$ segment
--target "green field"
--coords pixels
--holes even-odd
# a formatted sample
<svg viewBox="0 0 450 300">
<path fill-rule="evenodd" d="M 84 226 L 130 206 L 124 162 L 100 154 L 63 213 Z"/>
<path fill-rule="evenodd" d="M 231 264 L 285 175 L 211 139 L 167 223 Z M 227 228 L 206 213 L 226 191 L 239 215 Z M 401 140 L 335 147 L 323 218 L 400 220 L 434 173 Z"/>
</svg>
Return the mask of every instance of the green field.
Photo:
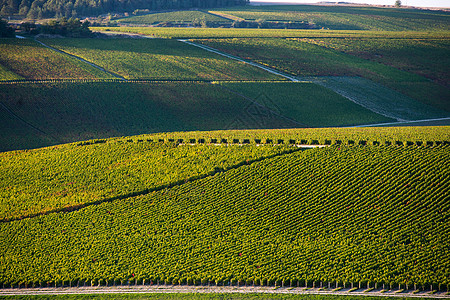
<svg viewBox="0 0 450 300">
<path fill-rule="evenodd" d="M 345 126 L 368 123 L 390 122 L 394 120 L 374 113 L 329 90 L 312 83 L 294 83 L 290 82 L 284 83 L 279 82 L 275 83 L 221 83 L 228 89 L 251 98 L 273 111 L 281 115 L 285 116 L 309 127 Z"/>
<path fill-rule="evenodd" d="M 340 126 L 389 122 L 393 120 L 374 113 L 316 84 L 308 83 L 261 82 L 257 83 L 224 83 L 216 84 L 196 82 L 175 82 L 132 83 L 134 82 L 38 83 L 23 83 L 3 85 L 0 89 L 0 112 L 4 117 L 0 125 L 4 133 L 0 138 L 1 151 L 32 148 L 90 139 L 173 131 L 236 129 L 256 129 Z M 327 108 L 333 107 L 335 115 L 330 118 Z"/>
<path fill-rule="evenodd" d="M 274 5 L 272 6 L 258 6 L 236 7 L 217 10 L 220 14 L 226 14 L 247 20 L 256 20 L 260 19 L 268 21 L 304 21 L 315 25 L 318 29 L 322 28 L 334 30 L 378 30 L 401 31 L 415 30 L 419 31 L 424 30 L 450 30 L 448 19 L 450 14 L 444 11 L 437 11 L 410 9 L 363 7 L 333 6 L 295 5 L 286 5 L 278 6 Z"/>
<path fill-rule="evenodd" d="M 116 20 L 117 22 L 125 24 L 135 24 L 152 25 L 161 23 L 165 23 L 169 22 L 175 25 L 188 25 L 196 22 L 199 26 L 201 21 L 216 22 L 226 24 L 231 22 L 223 18 L 200 11 L 191 11 L 178 11 L 163 13 L 154 13 L 145 15 L 137 16 L 130 17 Z"/>
<path fill-rule="evenodd" d="M 260 39 L 256 38 L 238 39 L 218 39 L 196 40 L 198 42 L 227 53 L 260 63 L 291 74 L 302 77 L 307 76 L 360 76 L 382 84 L 391 89 L 396 90 L 416 100 L 443 110 L 450 111 L 450 90 L 421 76 L 386 65 L 358 57 L 294 39 Z"/>
<path fill-rule="evenodd" d="M 0 280 L 6 284 L 73 281 L 116 282 L 130 279 L 188 283 L 254 281 L 260 284 L 287 284 L 308 281 L 370 282 L 412 284 L 448 284 L 449 253 L 446 245 L 448 209 L 449 152 L 447 147 L 350 146 L 335 145 L 327 148 L 294 152 L 243 164 L 231 169 L 178 185 L 138 196 L 98 203 L 70 212 L 60 212 L 1 224 Z M 36 155 L 49 155 L 71 167 L 70 160 L 64 159 L 63 153 L 77 151 L 76 147 L 63 146 L 28 152 L 11 152 L 3 154 L 2 165 L 21 159 L 28 167 Z M 111 166 L 117 162 L 109 149 L 98 159 L 94 157 L 84 163 L 103 175 L 102 162 Z M 58 172 L 51 159 L 46 163 L 55 175 L 42 177 L 55 183 L 70 185 L 63 171 Z M 88 148 L 121 147 L 120 142 L 84 146 Z M 142 183 L 148 178 L 142 171 L 136 170 Z M 49 189 L 35 189 L 44 194 L 53 194 Z M 202 146 L 189 146 L 192 152 L 199 151 Z M 229 152 L 231 148 L 225 147 L 215 151 Z M 42 170 L 45 166 L 36 166 L 36 170 Z M 119 178 L 116 183 L 126 186 Z M 23 190 L 11 186 L 10 190 Z M 204 146 L 215 149 L 219 146 Z M 142 144 L 133 147 L 146 147 Z"/>
<path fill-rule="evenodd" d="M 429 38 L 424 39 L 416 38 L 337 38 L 307 39 L 301 40 L 308 42 L 373 61 L 394 67 L 401 70 L 414 73 L 423 76 L 447 87 L 450 86 L 449 70 L 450 68 L 450 59 L 448 55 L 450 47 L 450 42 L 449 38 Z"/>
<path fill-rule="evenodd" d="M 177 41 L 157 39 L 44 39 L 43 41 L 51 46 L 82 58 L 128 79 L 170 79 L 174 80 L 187 79 L 230 80 L 261 80 L 280 79 L 282 78 L 259 69 L 224 57 Z"/>
<path fill-rule="evenodd" d="M 306 30 L 286 29 L 282 30 L 276 29 L 250 29 L 242 28 L 238 29 L 232 28 L 182 28 L 144 27 L 89 27 L 94 31 L 104 32 L 105 31 L 112 31 L 134 33 L 148 35 L 154 37 L 174 39 L 205 38 L 301 38 L 324 37 L 394 37 L 396 38 L 407 37 L 425 38 L 430 37 L 443 37 L 448 36 L 447 31 L 435 31 L 431 32 L 427 31 L 383 31 L 349 30 Z"/>
<path fill-rule="evenodd" d="M 0 80 L 11 80 L 24 78 L 33 80 L 36 79 L 66 79 L 64 78 L 80 79 L 113 78 L 109 75 L 87 64 L 63 54 L 51 50 L 42 46 L 33 40 L 25 39 L 0 39 L 0 51 L 2 54 L 0 57 Z"/>
</svg>

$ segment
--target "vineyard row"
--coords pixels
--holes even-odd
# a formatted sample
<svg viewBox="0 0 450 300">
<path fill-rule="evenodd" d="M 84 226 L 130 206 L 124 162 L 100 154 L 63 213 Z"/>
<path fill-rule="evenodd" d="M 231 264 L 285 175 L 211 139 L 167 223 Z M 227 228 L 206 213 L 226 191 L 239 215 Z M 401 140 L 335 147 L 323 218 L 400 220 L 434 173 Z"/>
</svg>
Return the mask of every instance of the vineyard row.
<svg viewBox="0 0 450 300">
<path fill-rule="evenodd" d="M 25 288 L 63 288 L 105 286 L 103 287 L 120 286 L 159 286 L 164 285 L 181 286 L 185 285 L 190 286 L 221 286 L 246 287 L 253 286 L 304 288 L 311 288 L 332 289 L 335 291 L 342 289 L 350 288 L 349 292 L 364 288 L 366 291 L 382 289 L 384 291 L 388 291 L 401 292 L 413 290 L 413 293 L 422 292 L 428 292 L 432 293 L 439 292 L 450 292 L 450 285 L 438 284 L 410 284 L 400 283 L 396 284 L 392 283 L 388 284 L 368 281 L 349 282 L 341 281 L 331 281 L 325 282 L 306 279 L 283 280 L 279 279 L 271 280 L 267 279 L 245 280 L 240 280 L 233 278 L 224 281 L 205 279 L 172 279 L 160 280 L 155 277 L 155 279 L 138 279 L 138 278 L 122 280 L 111 280 L 105 279 L 95 280 L 87 279 L 62 281 L 60 280 L 32 282 L 6 283 L 2 283 L 2 288 L 20 289 Z"/>
<path fill-rule="evenodd" d="M 381 146 L 383 145 L 388 146 L 394 145 L 399 146 L 431 146 L 450 145 L 450 141 L 398 141 L 383 141 L 385 142 L 376 141 L 358 140 L 360 141 L 350 140 L 345 141 L 341 140 L 332 140 L 326 139 L 322 142 L 316 139 L 309 140 L 305 139 L 296 140 L 292 139 L 287 140 L 283 139 L 230 139 L 224 138 L 218 139 L 214 138 L 210 139 L 203 138 L 197 139 L 166 139 L 162 138 L 156 139 L 136 139 L 129 138 L 129 139 L 115 141 L 121 143 L 126 142 L 131 143 L 135 142 L 139 143 L 141 142 L 174 143 L 182 145 L 183 144 L 226 144 L 224 145 L 233 144 L 239 145 L 242 144 L 251 144 L 262 145 L 266 144 L 277 145 L 283 145 L 285 144 L 294 146 L 311 145 L 330 145 L 334 144 L 339 145 L 359 145 L 364 146 L 368 145 Z M 106 143 L 109 141 L 105 139 L 97 139 L 93 140 L 78 142 L 76 146 L 84 146 L 94 144 Z"/>
</svg>

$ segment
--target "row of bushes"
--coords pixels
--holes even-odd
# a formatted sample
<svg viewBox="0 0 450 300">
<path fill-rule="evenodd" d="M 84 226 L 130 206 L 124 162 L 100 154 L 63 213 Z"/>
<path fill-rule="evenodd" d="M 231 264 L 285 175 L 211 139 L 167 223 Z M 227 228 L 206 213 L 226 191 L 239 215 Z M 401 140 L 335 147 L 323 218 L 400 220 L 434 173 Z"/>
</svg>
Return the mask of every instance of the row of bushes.
<svg viewBox="0 0 450 300">
<path fill-rule="evenodd" d="M 77 280 L 56 280 L 48 282 L 39 282 L 7 284 L 3 283 L 2 288 L 24 288 L 75 287 L 98 286 L 137 286 L 166 285 L 208 286 L 232 286 L 236 287 L 247 286 L 263 286 L 286 287 L 313 288 L 343 289 L 350 288 L 354 290 L 358 289 L 409 290 L 417 291 L 450 292 L 450 285 L 428 283 L 419 285 L 415 284 L 397 283 L 382 283 L 366 281 L 353 282 L 339 281 L 327 281 L 327 282 L 302 279 L 295 279 L 289 280 L 260 278 L 248 280 L 236 279 L 236 278 L 220 280 L 185 278 L 180 279 L 176 278 L 162 279 L 144 279 L 132 278 L 130 279 L 111 279 L 91 280 L 87 279 Z"/>
<path fill-rule="evenodd" d="M 253 141 L 250 139 L 228 139 L 224 138 L 218 139 L 215 138 L 209 139 L 202 138 L 198 139 L 184 139 L 180 138 L 176 139 L 171 138 L 167 139 L 159 138 L 157 139 L 137 139 L 136 142 L 156 142 L 163 143 L 165 142 L 181 144 L 187 143 L 188 144 L 204 144 L 208 143 L 213 144 L 276 144 L 303 145 L 322 145 L 318 140 L 308 140 L 304 139 L 298 140 L 291 139 L 287 140 L 281 139 L 254 139 Z M 418 141 L 414 142 L 410 141 L 386 141 L 382 142 L 376 141 L 369 142 L 365 140 L 356 141 L 352 140 L 345 141 L 339 140 L 325 140 L 323 145 L 330 145 L 334 144 L 339 145 L 359 145 L 363 146 L 370 145 L 379 146 L 383 145 L 388 146 L 394 145 L 399 146 L 431 146 L 450 145 L 450 141 Z M 93 141 L 87 141 L 78 143 L 79 146 L 93 144 L 102 142 L 103 144 L 107 140 L 95 140 Z M 134 139 L 127 139 L 126 142 L 134 142 Z M 123 142 L 123 140 L 119 140 L 118 142 Z"/>
</svg>

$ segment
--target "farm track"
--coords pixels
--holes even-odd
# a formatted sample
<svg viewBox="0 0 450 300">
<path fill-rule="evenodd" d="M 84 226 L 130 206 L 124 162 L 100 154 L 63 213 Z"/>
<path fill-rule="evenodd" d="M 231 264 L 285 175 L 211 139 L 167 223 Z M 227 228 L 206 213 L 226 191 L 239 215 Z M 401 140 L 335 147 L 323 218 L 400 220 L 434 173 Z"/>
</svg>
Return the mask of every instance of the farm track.
<svg viewBox="0 0 450 300">
<path fill-rule="evenodd" d="M 0 296 L 17 295 L 54 295 L 77 294 L 105 294 L 124 293 L 129 294 L 160 293 L 169 294 L 176 293 L 196 293 L 201 294 L 214 293 L 212 294 L 223 293 L 247 294 L 251 293 L 268 294 L 283 294 L 300 295 L 302 294 L 329 295 L 346 296 L 344 295 L 361 296 L 368 296 L 414 298 L 450 299 L 450 295 L 444 292 L 432 293 L 423 291 L 414 294 L 412 290 L 405 291 L 399 290 L 373 290 L 359 289 L 352 291 L 348 288 L 337 291 L 315 288 L 268 287 L 254 286 L 241 287 L 231 286 L 208 286 L 152 285 L 137 285 L 135 286 L 113 286 L 107 287 L 103 286 L 83 287 L 30 288 L 0 289 Z"/>
<path fill-rule="evenodd" d="M 45 44 L 41 40 L 40 42 L 37 38 L 33 39 L 38 43 L 45 47 L 49 49 L 57 52 L 71 57 L 88 64 L 93 67 L 112 76 L 124 81 L 126 81 L 128 80 L 119 75 L 105 69 L 80 57 L 73 55 L 58 49 Z"/>
</svg>

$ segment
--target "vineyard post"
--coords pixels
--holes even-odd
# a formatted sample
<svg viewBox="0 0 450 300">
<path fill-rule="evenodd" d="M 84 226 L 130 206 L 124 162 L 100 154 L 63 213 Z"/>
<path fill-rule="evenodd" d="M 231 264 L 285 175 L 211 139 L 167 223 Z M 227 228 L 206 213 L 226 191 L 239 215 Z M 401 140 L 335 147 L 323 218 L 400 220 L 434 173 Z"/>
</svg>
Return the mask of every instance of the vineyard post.
<svg viewBox="0 0 450 300">
<path fill-rule="evenodd" d="M 336 280 L 336 284 L 335 288 L 338 288 L 338 280 Z"/>
<path fill-rule="evenodd" d="M 353 289 L 353 280 L 351 283 L 351 289 Z"/>
<path fill-rule="evenodd" d="M 359 281 L 358 286 L 359 289 L 361 289 L 361 281 Z"/>
<path fill-rule="evenodd" d="M 378 289 L 378 282 L 375 282 L 375 289 Z"/>
<path fill-rule="evenodd" d="M 417 290 L 416 285 L 416 283 L 414 283 L 414 290 Z"/>
</svg>

